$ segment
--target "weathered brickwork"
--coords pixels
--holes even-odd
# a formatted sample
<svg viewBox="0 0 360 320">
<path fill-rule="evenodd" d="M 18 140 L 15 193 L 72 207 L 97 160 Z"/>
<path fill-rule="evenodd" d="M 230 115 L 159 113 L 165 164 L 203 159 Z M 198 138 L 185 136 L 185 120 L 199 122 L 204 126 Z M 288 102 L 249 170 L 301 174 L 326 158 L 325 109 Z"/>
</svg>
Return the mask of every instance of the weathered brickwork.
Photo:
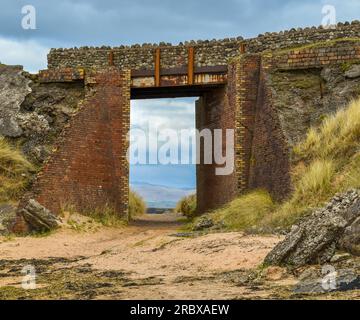
<svg viewBox="0 0 360 320">
<path fill-rule="evenodd" d="M 88 89 L 88 95 L 82 107 L 72 119 L 60 138 L 57 147 L 39 174 L 30 194 L 24 199 L 32 197 L 55 213 L 59 213 L 61 209 L 70 206 L 81 212 L 89 212 L 106 207 L 113 209 L 122 216 L 127 216 L 128 198 L 128 163 L 126 158 L 127 146 L 126 136 L 129 129 L 130 97 L 130 71 L 120 71 L 114 68 L 104 70 L 87 75 L 86 82 Z"/>
<path fill-rule="evenodd" d="M 254 132 L 254 125 L 257 99 L 258 89 L 259 70 L 260 60 L 260 56 L 247 54 L 242 56 L 239 60 L 234 63 L 236 70 L 235 82 L 237 87 L 236 90 L 236 110 L 237 110 L 235 118 L 236 122 L 236 171 L 238 178 L 239 193 L 245 191 L 248 187 L 249 175 L 251 156 L 252 143 Z"/>
<path fill-rule="evenodd" d="M 208 164 L 204 163 L 203 151 L 204 149 L 204 142 L 202 139 L 201 142 L 196 148 L 200 148 L 201 164 L 197 165 L 197 209 L 199 213 L 216 208 L 232 200 L 238 193 L 238 185 L 236 171 L 229 175 L 216 175 L 216 168 L 225 167 L 215 163 L 214 153 L 213 155 L 212 164 Z M 198 130 L 207 129 L 211 130 L 213 139 L 214 139 L 214 129 L 222 129 L 222 153 L 225 157 L 226 147 L 226 129 L 230 129 L 235 135 L 235 105 L 231 103 L 234 93 L 233 88 L 228 88 L 225 87 L 216 89 L 204 94 L 202 98 L 197 102 L 196 111 L 196 126 Z M 231 165 L 236 166 L 233 162 Z"/>
<path fill-rule="evenodd" d="M 288 148 L 286 144 L 276 109 L 273 108 L 271 91 L 267 84 L 267 72 L 261 67 L 256 106 L 255 122 L 253 128 L 253 138 L 251 148 L 251 156 L 248 179 L 248 189 L 263 189 L 268 190 L 274 199 L 278 200 L 282 200 L 288 195 L 291 190 L 290 169 Z"/>
<path fill-rule="evenodd" d="M 55 69 L 41 70 L 39 73 L 39 82 L 45 83 L 50 82 L 72 82 L 78 80 L 84 80 L 85 73 L 84 69 L 78 68 L 71 68 L 67 67 L 69 68 L 59 68 Z"/>
<path fill-rule="evenodd" d="M 307 69 L 324 67 L 331 64 L 340 64 L 360 59 L 360 39 L 356 40 L 340 40 L 327 43 L 321 43 L 314 45 L 278 53 L 270 54 L 267 55 L 268 63 L 274 66 L 275 69 L 284 70 Z"/>
</svg>

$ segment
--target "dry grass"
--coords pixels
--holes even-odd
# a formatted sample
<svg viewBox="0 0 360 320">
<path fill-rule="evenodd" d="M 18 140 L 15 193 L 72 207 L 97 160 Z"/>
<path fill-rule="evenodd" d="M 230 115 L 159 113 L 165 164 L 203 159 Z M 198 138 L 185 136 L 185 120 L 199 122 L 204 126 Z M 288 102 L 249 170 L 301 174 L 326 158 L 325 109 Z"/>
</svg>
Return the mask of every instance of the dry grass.
<svg viewBox="0 0 360 320">
<path fill-rule="evenodd" d="M 270 195 L 266 191 L 260 190 L 256 190 L 237 198 L 222 208 L 210 214 L 215 222 L 222 222 L 225 226 L 226 229 L 233 230 L 242 230 L 257 226 L 262 219 L 273 211 L 275 207 Z"/>
<path fill-rule="evenodd" d="M 87 216 L 93 219 L 104 226 L 111 227 L 121 227 L 127 224 L 127 221 L 116 212 L 113 208 L 109 207 L 104 207 L 106 208 L 99 209 L 88 213 Z"/>
<path fill-rule="evenodd" d="M 22 193 L 26 187 L 29 181 L 31 174 L 34 170 L 33 166 L 25 157 L 20 151 L 13 147 L 2 137 L 0 137 L 0 201 L 3 202 L 14 200 L 17 200 Z"/>
<path fill-rule="evenodd" d="M 196 200 L 196 195 L 194 194 L 195 195 L 190 195 L 182 198 L 177 204 L 175 210 L 175 212 L 180 213 L 189 218 L 193 218 L 196 213 L 196 205 L 197 207 Z"/>
<path fill-rule="evenodd" d="M 142 197 L 135 192 L 131 191 L 130 190 L 129 199 L 129 216 L 130 220 L 132 218 L 146 213 L 146 205 Z"/>
<path fill-rule="evenodd" d="M 81 231 L 85 230 L 87 226 L 87 222 L 86 219 L 84 224 L 83 221 L 77 222 L 78 218 L 82 216 L 87 217 L 100 224 L 104 226 L 111 227 L 122 227 L 128 223 L 128 219 L 125 217 L 120 215 L 112 206 L 108 205 L 104 207 L 100 208 L 96 208 L 88 210 L 82 214 L 77 211 L 74 206 L 70 204 L 65 204 L 62 209 L 62 215 L 71 227 L 76 230 Z M 130 191 L 129 198 L 129 219 L 146 213 L 146 205 L 144 201 L 137 193 Z"/>
<path fill-rule="evenodd" d="M 236 231 L 246 230 L 257 227 L 264 218 L 272 213 L 276 206 L 272 200 L 271 196 L 265 190 L 254 190 L 235 199 L 226 205 L 216 210 L 210 212 L 205 214 L 210 218 L 218 225 L 221 224 L 225 230 Z M 198 217 L 185 227 L 191 230 L 201 217 Z"/>
<path fill-rule="evenodd" d="M 306 138 L 302 143 L 295 147 L 294 151 L 297 156 L 304 159 L 310 159 L 321 158 L 323 159 L 334 158 L 340 162 L 343 162 L 340 160 L 348 160 L 344 157 L 350 156 L 358 150 L 360 141 L 360 100 L 356 100 L 351 102 L 348 108 L 340 110 L 334 115 L 328 117 L 324 120 L 319 128 L 311 128 Z"/>
<path fill-rule="evenodd" d="M 302 176 L 298 181 L 295 186 L 295 191 L 292 197 L 298 201 L 309 201 L 310 196 L 315 199 L 323 199 L 327 197 L 332 190 L 332 179 L 335 173 L 335 166 L 333 161 L 329 159 L 316 159 L 306 167 Z"/>
<path fill-rule="evenodd" d="M 336 192 L 343 192 L 350 188 L 356 188 L 360 187 L 360 99 L 351 102 L 347 108 L 339 110 L 336 114 L 327 117 L 318 128 L 311 128 L 303 142 L 299 143 L 294 149 L 294 154 L 299 164 L 300 169 L 296 170 L 293 174 L 294 191 L 290 199 L 278 207 L 278 209 L 264 220 L 264 224 L 275 226 L 288 226 L 292 224 L 301 216 L 322 205 L 333 196 Z"/>
</svg>

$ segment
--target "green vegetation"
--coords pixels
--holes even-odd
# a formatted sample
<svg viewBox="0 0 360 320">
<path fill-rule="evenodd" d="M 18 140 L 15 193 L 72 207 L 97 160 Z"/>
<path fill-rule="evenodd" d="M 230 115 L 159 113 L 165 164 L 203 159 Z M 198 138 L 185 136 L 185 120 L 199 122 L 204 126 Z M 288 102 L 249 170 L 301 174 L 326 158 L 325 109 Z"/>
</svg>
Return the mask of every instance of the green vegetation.
<svg viewBox="0 0 360 320">
<path fill-rule="evenodd" d="M 196 213 L 196 195 L 194 194 L 195 195 L 190 195 L 183 198 L 177 203 L 175 210 L 175 212 L 177 212 L 182 214 L 188 218 L 193 218 Z"/>
<path fill-rule="evenodd" d="M 69 204 L 65 205 L 62 209 L 62 216 L 66 218 L 68 216 L 67 222 L 70 227 L 74 230 L 79 231 L 96 231 L 98 228 L 98 224 L 109 227 L 121 227 L 127 224 L 130 219 L 140 215 L 145 214 L 146 210 L 146 205 L 144 201 L 137 193 L 130 191 L 129 198 L 129 219 L 126 219 L 127 218 L 119 215 L 119 214 L 113 207 L 109 206 L 88 210 L 82 214 L 76 210 L 73 206 Z M 91 218 L 87 220 L 80 219 L 81 216 Z"/>
<path fill-rule="evenodd" d="M 212 212 L 211 216 L 215 223 L 222 222 L 227 230 L 242 230 L 250 228 L 258 224 L 263 218 L 274 210 L 275 206 L 270 195 L 266 191 L 260 190 L 256 190 L 239 197 L 222 208 Z"/>
<path fill-rule="evenodd" d="M 360 64 L 360 62 L 358 60 L 355 60 L 351 61 L 347 61 L 342 63 L 341 66 L 341 70 L 344 72 L 348 71 L 353 65 L 357 65 Z"/>
<path fill-rule="evenodd" d="M 130 220 L 132 218 L 146 213 L 146 205 L 144 201 L 141 196 L 136 193 L 137 192 L 130 191 L 129 198 L 129 216 Z"/>
<path fill-rule="evenodd" d="M 218 210 L 207 214 L 216 222 L 222 221 L 227 229 L 236 230 L 242 230 L 252 228 L 270 229 L 279 227 L 286 228 L 292 225 L 300 217 L 321 206 L 338 192 L 344 192 L 350 188 L 360 188 L 360 99 L 350 103 L 348 107 L 340 110 L 335 114 L 326 117 L 318 128 L 311 128 L 303 141 L 293 148 L 294 165 L 292 169 L 292 178 L 294 189 L 290 197 L 284 202 L 276 205 L 272 202 L 270 196 L 263 191 L 254 191 L 237 198 L 229 204 Z"/>
<path fill-rule="evenodd" d="M 270 215 L 265 218 L 263 223 L 272 226 L 288 226 L 294 223 L 298 217 L 305 214 L 313 209 L 322 205 L 332 197 L 336 192 L 343 192 L 350 188 L 356 188 L 360 187 L 360 171 L 359 167 L 360 161 L 360 99 L 350 103 L 347 109 L 339 110 L 336 114 L 326 117 L 318 128 L 311 128 L 308 133 L 305 139 L 294 148 L 294 156 L 297 164 L 293 169 L 292 177 L 294 186 L 294 191 L 289 200 L 282 204 Z"/>
<path fill-rule="evenodd" d="M 106 208 L 95 210 L 87 214 L 87 216 L 93 219 L 97 222 L 105 226 L 110 227 L 120 227 L 126 225 L 127 221 L 117 213 L 114 209 L 110 207 L 106 207 Z"/>
<path fill-rule="evenodd" d="M 338 43 L 345 42 L 360 42 L 360 38 L 358 37 L 349 38 L 351 37 L 347 38 L 340 38 L 327 41 L 321 41 L 308 44 L 300 46 L 296 45 L 292 47 L 288 47 L 284 49 L 280 49 L 275 51 L 267 50 L 262 53 L 262 55 L 279 55 L 293 51 L 301 51 L 306 49 L 321 48 L 332 47 Z"/>
<path fill-rule="evenodd" d="M 33 166 L 25 157 L 19 150 L 12 146 L 2 137 L 0 137 L 0 202 L 12 201 L 17 200 L 28 184 L 31 174 L 34 170 Z"/>
</svg>

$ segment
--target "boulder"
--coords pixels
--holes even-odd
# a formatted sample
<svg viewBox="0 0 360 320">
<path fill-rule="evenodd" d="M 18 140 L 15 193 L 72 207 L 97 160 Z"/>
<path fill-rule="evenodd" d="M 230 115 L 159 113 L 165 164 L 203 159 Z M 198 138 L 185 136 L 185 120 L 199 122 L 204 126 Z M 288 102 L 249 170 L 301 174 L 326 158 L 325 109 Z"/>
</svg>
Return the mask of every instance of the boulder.
<svg viewBox="0 0 360 320">
<path fill-rule="evenodd" d="M 19 211 L 19 215 L 23 217 L 27 224 L 28 224 L 31 231 L 39 232 L 48 231 L 58 228 L 61 224 L 60 218 L 56 216 L 43 206 L 33 199 L 30 199 L 24 208 Z"/>
<path fill-rule="evenodd" d="M 356 290 L 360 289 L 360 277 L 354 270 L 348 269 L 343 270 L 335 271 L 331 273 L 318 275 L 314 274 L 309 277 L 305 277 L 298 282 L 293 289 L 295 293 L 323 293 L 341 291 Z"/>
<path fill-rule="evenodd" d="M 206 216 L 202 216 L 194 226 L 193 229 L 193 231 L 200 231 L 206 229 L 208 229 L 214 226 L 214 223 L 212 219 Z"/>
<path fill-rule="evenodd" d="M 301 220 L 298 224 L 293 226 L 291 230 L 284 240 L 277 245 L 267 256 L 264 262 L 268 265 L 291 265 L 297 267 L 309 264 L 315 264 L 329 262 L 334 255 L 337 248 L 347 249 L 352 248 L 356 249 L 360 239 L 358 232 L 360 212 L 360 199 L 358 191 L 351 190 L 346 193 L 341 195 L 336 195 L 324 208 L 317 210 L 312 214 Z M 353 250 L 353 253 L 357 250 Z"/>
<path fill-rule="evenodd" d="M 345 229 L 344 233 L 339 242 L 339 249 L 346 251 L 354 255 L 360 256 L 360 217 L 358 217 L 354 222 Z"/>
<path fill-rule="evenodd" d="M 345 73 L 345 77 L 349 78 L 351 79 L 360 77 L 360 66 L 359 64 L 355 64 L 351 66 Z"/>
</svg>

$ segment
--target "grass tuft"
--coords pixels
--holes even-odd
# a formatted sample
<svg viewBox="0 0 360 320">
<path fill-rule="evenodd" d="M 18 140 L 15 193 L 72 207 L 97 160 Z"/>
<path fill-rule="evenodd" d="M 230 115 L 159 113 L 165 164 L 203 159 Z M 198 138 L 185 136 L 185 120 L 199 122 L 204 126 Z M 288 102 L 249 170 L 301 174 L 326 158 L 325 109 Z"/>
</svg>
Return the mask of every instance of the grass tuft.
<svg viewBox="0 0 360 320">
<path fill-rule="evenodd" d="M 265 190 L 256 190 L 237 198 L 222 208 L 218 210 L 213 211 L 211 215 L 215 223 L 222 222 L 227 230 L 242 230 L 251 228 L 257 225 L 262 219 L 273 211 L 275 207 L 275 205 L 270 195 Z"/>
<path fill-rule="evenodd" d="M 146 212 L 147 207 L 145 202 L 141 196 L 135 192 L 134 191 L 130 191 L 129 198 L 129 217 L 130 219 L 137 216 L 145 214 Z"/>
<path fill-rule="evenodd" d="M 196 212 L 197 202 L 196 198 L 196 194 L 192 195 L 190 195 L 182 198 L 177 204 L 175 210 L 175 212 L 180 213 L 187 217 L 187 218 L 191 218 L 195 216 Z"/>
<path fill-rule="evenodd" d="M 26 188 L 30 180 L 31 174 L 35 169 L 33 166 L 25 157 L 20 151 L 13 147 L 2 137 L 0 137 L 0 201 L 3 202 L 17 200 Z"/>
</svg>

